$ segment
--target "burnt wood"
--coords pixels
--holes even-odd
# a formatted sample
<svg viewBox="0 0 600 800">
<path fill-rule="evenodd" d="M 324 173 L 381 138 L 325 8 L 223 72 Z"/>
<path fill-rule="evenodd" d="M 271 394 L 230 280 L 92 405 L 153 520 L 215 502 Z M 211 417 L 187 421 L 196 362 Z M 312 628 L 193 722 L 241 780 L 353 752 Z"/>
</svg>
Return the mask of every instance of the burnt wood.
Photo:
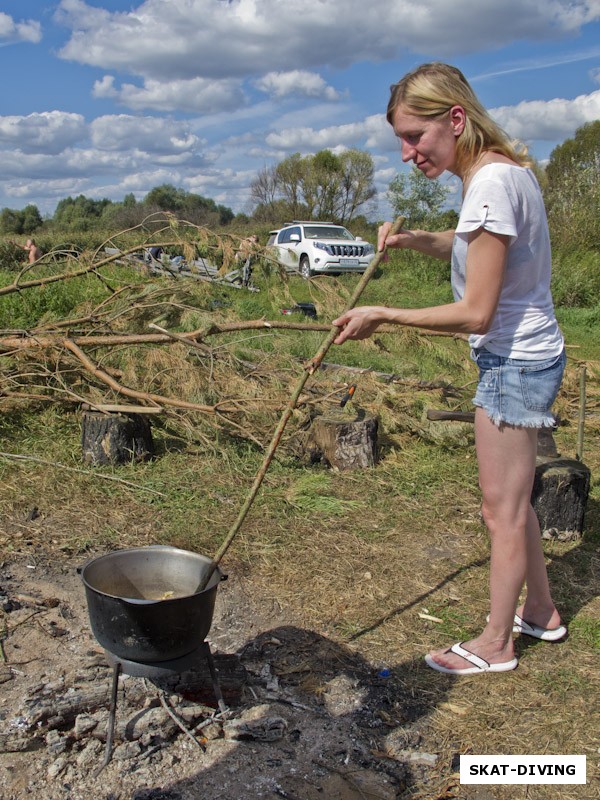
<svg viewBox="0 0 600 800">
<path fill-rule="evenodd" d="M 61 693 L 46 689 L 27 698 L 24 704 L 23 716 L 27 724 L 28 737 L 37 736 L 39 729 L 66 729 L 73 725 L 77 716 L 108 707 L 110 702 L 110 671 L 107 666 L 106 672 L 98 676 L 93 685 L 77 686 Z M 196 704 L 204 703 L 209 707 L 215 707 L 215 697 L 208 663 L 202 660 L 190 671 L 165 679 L 150 681 L 158 688 L 179 694 L 183 699 Z M 216 654 L 213 657 L 222 694 L 227 705 L 239 704 L 243 688 L 247 682 L 247 671 L 236 654 Z M 128 705 L 142 707 L 148 696 L 148 690 L 142 679 L 129 679 L 126 683 L 126 696 Z M 0 752 L 7 746 L 0 738 Z M 27 749 L 24 744 L 18 743 L 18 749 Z"/>
</svg>

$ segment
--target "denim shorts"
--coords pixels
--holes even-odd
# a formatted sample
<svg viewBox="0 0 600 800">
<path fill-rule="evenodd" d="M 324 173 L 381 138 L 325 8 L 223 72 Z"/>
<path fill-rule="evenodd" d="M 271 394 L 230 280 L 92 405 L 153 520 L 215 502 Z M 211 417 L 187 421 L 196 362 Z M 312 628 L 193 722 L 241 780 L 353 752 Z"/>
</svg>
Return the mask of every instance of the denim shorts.
<svg viewBox="0 0 600 800">
<path fill-rule="evenodd" d="M 552 427 L 555 423 L 555 419 L 550 409 L 559 391 L 566 361 L 564 348 L 560 355 L 541 360 L 528 360 L 514 359 L 493 354 L 485 348 L 473 349 L 471 355 L 479 369 L 479 381 L 473 402 L 475 406 L 483 408 L 491 420 L 497 425 L 505 424 L 523 427 Z"/>
</svg>

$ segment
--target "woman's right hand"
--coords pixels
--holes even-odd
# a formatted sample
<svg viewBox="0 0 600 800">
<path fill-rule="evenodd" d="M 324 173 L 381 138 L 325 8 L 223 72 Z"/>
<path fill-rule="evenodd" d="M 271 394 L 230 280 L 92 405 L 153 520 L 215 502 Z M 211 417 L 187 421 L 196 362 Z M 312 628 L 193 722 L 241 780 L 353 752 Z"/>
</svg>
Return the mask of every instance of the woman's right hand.
<svg viewBox="0 0 600 800">
<path fill-rule="evenodd" d="M 390 247 L 399 249 L 406 248 L 410 248 L 415 235 L 414 231 L 406 230 L 402 230 L 398 233 L 390 236 L 389 233 L 392 226 L 392 222 L 385 222 L 378 228 L 378 243 L 377 248 L 379 252 L 383 251 L 386 247 Z"/>
</svg>

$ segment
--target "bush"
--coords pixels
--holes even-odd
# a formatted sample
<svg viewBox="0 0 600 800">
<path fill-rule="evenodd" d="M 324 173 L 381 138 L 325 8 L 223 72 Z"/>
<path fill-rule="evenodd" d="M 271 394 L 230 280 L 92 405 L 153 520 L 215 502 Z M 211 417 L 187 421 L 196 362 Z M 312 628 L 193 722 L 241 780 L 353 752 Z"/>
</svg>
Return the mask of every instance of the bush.
<svg viewBox="0 0 600 800">
<path fill-rule="evenodd" d="M 0 242 L 0 269 L 10 271 L 16 270 L 21 268 L 26 260 L 25 252 L 22 249 L 11 242 L 7 241 Z"/>
<path fill-rule="evenodd" d="M 600 296 L 600 253 L 591 251 L 576 251 L 562 251 L 554 254 L 553 268 L 552 289 L 555 305 L 566 307 L 592 307 L 597 304 Z"/>
</svg>

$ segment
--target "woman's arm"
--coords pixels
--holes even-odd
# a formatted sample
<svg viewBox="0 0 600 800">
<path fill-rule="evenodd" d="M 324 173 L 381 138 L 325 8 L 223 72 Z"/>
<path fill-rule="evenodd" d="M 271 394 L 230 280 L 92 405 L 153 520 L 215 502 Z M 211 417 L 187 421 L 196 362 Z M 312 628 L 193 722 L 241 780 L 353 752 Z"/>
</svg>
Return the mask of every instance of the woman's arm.
<svg viewBox="0 0 600 800">
<path fill-rule="evenodd" d="M 454 234 L 454 230 L 450 230 L 438 232 L 432 232 L 421 230 L 403 230 L 399 233 L 391 236 L 388 235 L 392 224 L 386 221 L 379 229 L 378 236 L 378 250 L 380 251 L 387 247 L 402 249 L 412 249 L 426 255 L 446 261 L 450 261 Z"/>
<path fill-rule="evenodd" d="M 384 322 L 441 331 L 481 334 L 489 330 L 495 315 L 503 283 L 509 237 L 479 229 L 470 235 L 467 256 L 465 293 L 462 299 L 453 303 L 419 309 L 391 308 L 382 306 L 362 306 L 346 312 L 332 322 L 341 329 L 334 343 L 341 344 L 348 339 L 366 339 Z"/>
</svg>

